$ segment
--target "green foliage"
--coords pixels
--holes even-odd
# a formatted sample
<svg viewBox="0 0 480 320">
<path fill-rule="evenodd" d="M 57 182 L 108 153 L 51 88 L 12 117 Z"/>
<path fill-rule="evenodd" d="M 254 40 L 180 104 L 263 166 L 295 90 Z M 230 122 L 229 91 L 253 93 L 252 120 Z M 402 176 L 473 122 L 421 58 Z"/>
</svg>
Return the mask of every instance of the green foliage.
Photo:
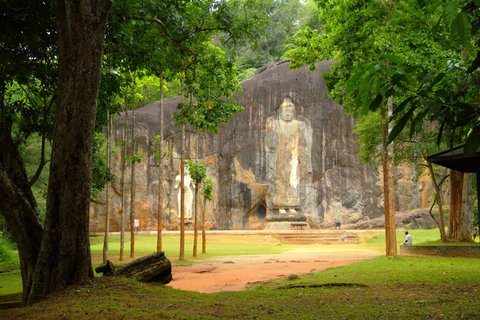
<svg viewBox="0 0 480 320">
<path fill-rule="evenodd" d="M 233 114 L 242 109 L 229 99 L 239 89 L 237 72 L 233 64 L 213 42 L 236 41 L 247 36 L 255 36 L 262 26 L 263 13 L 257 9 L 261 2 L 254 0 L 245 0 L 223 1 L 205 0 L 185 3 L 174 0 L 168 1 L 115 1 L 110 19 L 105 51 L 111 68 L 125 73 L 131 71 L 144 72 L 143 78 L 137 79 L 136 87 L 143 98 L 134 99 L 142 104 L 158 98 L 158 82 L 156 77 L 162 74 L 166 80 L 166 86 L 173 88 L 172 92 L 165 92 L 166 97 L 179 92 L 179 75 L 184 78 L 187 88 L 186 92 L 194 97 L 194 103 L 180 105 L 175 120 L 178 125 L 187 123 L 197 128 L 216 132 L 220 124 L 230 119 Z M 119 99 L 124 97 L 120 89 Z M 134 101 L 129 101 L 130 105 L 136 105 Z M 144 78 L 147 85 L 141 83 Z M 125 83 L 133 82 L 126 79 Z"/>
<path fill-rule="evenodd" d="M 2 17 L 0 21 L 0 28 L 2 32 L 0 35 L 0 55 L 2 58 L 0 61 L 0 84 L 3 85 L 11 83 L 15 81 L 20 84 L 24 84 L 37 80 L 47 87 L 54 86 L 56 80 L 57 56 L 57 34 L 56 15 L 51 13 L 56 11 L 56 1 L 41 1 L 11 0 L 13 1 L 3 2 L 0 6 L 0 13 Z"/>
<path fill-rule="evenodd" d="M 106 141 L 105 137 L 102 133 L 96 132 L 94 135 L 94 139 L 93 150 L 94 154 L 93 158 L 92 179 L 92 185 L 91 196 L 94 200 L 103 189 L 108 182 L 113 180 L 114 176 L 108 167 L 106 161 Z"/>
<path fill-rule="evenodd" d="M 173 147 L 165 148 L 165 145 L 162 149 L 162 155 L 160 155 L 160 149 L 159 147 L 161 142 L 160 140 L 160 136 L 156 134 L 153 138 L 154 142 L 151 150 L 152 150 L 154 157 L 155 160 L 159 161 L 164 159 L 168 159 L 172 156 L 173 152 Z"/>
<path fill-rule="evenodd" d="M 381 150 L 379 146 L 381 145 L 381 135 L 378 133 L 381 132 L 381 116 L 379 112 L 373 112 L 370 116 L 366 117 L 361 117 L 357 122 L 355 126 L 355 133 L 358 137 L 358 141 L 360 145 L 360 149 L 358 154 L 361 160 L 367 163 L 372 163 L 376 165 L 380 165 L 381 155 Z"/>
<path fill-rule="evenodd" d="M 252 78 L 256 73 L 256 69 L 254 68 L 250 68 L 243 70 L 239 73 L 238 77 L 240 81 L 246 80 Z"/>
<path fill-rule="evenodd" d="M 187 92 L 193 96 L 194 100 L 189 103 L 178 104 L 178 110 L 174 115 L 175 122 L 179 126 L 187 123 L 196 129 L 205 130 L 214 133 L 218 132 L 218 127 L 232 118 L 235 113 L 243 110 L 243 108 L 230 99 L 236 91 L 240 91 L 239 81 L 237 74 L 236 68 L 226 56 L 222 49 L 210 43 L 206 42 L 201 46 L 199 55 L 195 64 L 186 73 L 185 84 L 186 82 Z"/>
<path fill-rule="evenodd" d="M 467 141 L 466 152 L 474 150 L 480 145 L 480 128 L 479 87 L 478 50 L 479 36 L 476 28 L 472 28 L 479 20 L 479 7 L 475 1 L 433 1 L 429 2 L 412 0 L 392 1 L 371 0 L 367 1 L 348 0 L 344 1 L 318 1 L 320 8 L 320 20 L 324 29 L 320 31 L 307 28 L 296 37 L 297 48 L 292 49 L 287 53 L 292 59 L 292 67 L 298 67 L 306 63 L 314 69 L 316 61 L 323 59 L 337 59 L 330 72 L 325 78 L 332 97 L 344 106 L 347 111 L 355 115 L 365 115 L 378 109 L 391 96 L 395 97 L 393 118 L 395 125 L 389 136 L 389 141 L 394 141 L 408 125 L 410 137 L 421 134 L 424 123 L 438 122 L 437 135 L 438 144 L 447 134 L 449 143 Z"/>
<path fill-rule="evenodd" d="M 16 250 L 16 246 L 9 237 L 4 234 L 0 238 L 0 273 L 6 272 L 19 267 L 18 264 L 19 263 L 18 258 L 18 254 Z"/>
<path fill-rule="evenodd" d="M 207 177 L 204 182 L 203 189 L 202 187 L 201 192 L 204 198 L 210 201 L 212 201 L 214 197 L 214 192 L 212 179 Z"/>
<path fill-rule="evenodd" d="M 185 162 L 188 167 L 189 173 L 196 187 L 197 187 L 205 180 L 207 176 L 206 171 L 207 173 L 207 165 L 203 163 L 192 160 L 190 160 L 185 161 Z"/>
<path fill-rule="evenodd" d="M 127 155 L 126 160 L 127 162 L 131 164 L 133 163 L 138 164 L 142 162 L 146 157 L 146 154 L 142 152 L 137 152 L 132 155 Z"/>
<path fill-rule="evenodd" d="M 19 151 L 22 157 L 27 175 L 30 181 L 39 168 L 41 161 L 41 137 L 35 134 L 31 134 L 26 140 L 24 144 L 19 145 Z M 51 145 L 49 141 L 46 141 L 45 148 L 45 158 L 44 160 L 46 164 L 38 177 L 31 187 L 38 207 L 40 218 L 43 222 L 46 214 L 46 207 L 48 187 L 49 165 L 51 150 Z"/>
<path fill-rule="evenodd" d="M 264 19 L 259 21 L 263 26 L 257 36 L 235 43 L 226 43 L 224 47 L 229 56 L 236 56 L 236 64 L 243 74 L 250 69 L 256 69 L 275 62 L 283 58 L 285 50 L 289 45 L 291 35 L 305 26 L 318 26 L 317 12 L 315 2 L 311 1 L 285 0 L 266 0 L 259 2 L 258 12 L 264 13 Z M 249 77 L 242 77 L 243 80 Z"/>
</svg>

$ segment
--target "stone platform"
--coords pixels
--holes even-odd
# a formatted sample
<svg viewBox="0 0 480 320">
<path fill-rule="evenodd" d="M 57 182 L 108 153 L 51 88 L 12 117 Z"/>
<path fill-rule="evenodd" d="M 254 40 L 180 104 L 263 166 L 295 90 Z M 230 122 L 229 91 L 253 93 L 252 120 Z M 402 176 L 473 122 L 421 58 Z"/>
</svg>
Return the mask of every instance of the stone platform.
<svg viewBox="0 0 480 320">
<path fill-rule="evenodd" d="M 293 220 L 295 221 L 277 221 L 267 222 L 265 226 L 266 231 L 267 230 L 310 230 L 310 227 L 308 223 L 304 221 L 299 221 Z"/>
<path fill-rule="evenodd" d="M 358 243 L 358 233 L 363 231 L 355 230 L 334 230 L 330 229 L 318 230 L 287 230 L 283 229 L 279 230 L 206 230 L 207 235 L 267 235 L 275 237 L 285 243 L 292 244 L 349 244 Z M 135 233 L 138 235 L 156 236 L 156 231 L 139 231 Z M 165 230 L 161 232 L 164 235 L 179 235 L 180 231 L 176 230 Z M 193 235 L 193 230 L 186 230 L 185 235 Z M 103 236 L 103 233 L 90 233 L 90 235 Z M 119 235 L 119 232 L 111 232 L 110 235 Z"/>
<path fill-rule="evenodd" d="M 307 230 L 309 231 L 304 231 L 284 232 L 275 234 L 273 235 L 283 242 L 289 244 L 335 244 L 356 243 L 358 242 L 358 238 L 357 234 L 352 232 L 344 231 L 336 230 L 338 231 L 327 230 L 323 231 L 315 230 Z"/>
</svg>

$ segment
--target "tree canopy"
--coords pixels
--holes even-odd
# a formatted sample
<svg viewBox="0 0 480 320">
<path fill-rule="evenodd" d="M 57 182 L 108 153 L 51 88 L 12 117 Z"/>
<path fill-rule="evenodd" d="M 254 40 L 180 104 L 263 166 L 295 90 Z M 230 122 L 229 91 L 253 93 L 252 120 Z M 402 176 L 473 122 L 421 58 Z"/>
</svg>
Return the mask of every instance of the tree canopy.
<svg viewBox="0 0 480 320">
<path fill-rule="evenodd" d="M 313 68 L 317 60 L 334 58 L 336 62 L 326 77 L 331 96 L 353 114 L 366 114 L 377 109 L 382 101 L 391 96 L 395 97 L 394 119 L 396 124 L 389 137 L 391 142 L 409 122 L 411 135 L 421 131 L 424 121 L 436 121 L 438 125 L 438 141 L 446 134 L 451 142 L 467 141 L 469 151 L 480 143 L 479 126 L 480 111 L 478 97 L 478 83 L 479 70 L 478 45 L 479 38 L 475 27 L 478 23 L 478 1 L 451 1 L 446 4 L 442 1 L 420 1 L 416 0 L 386 1 L 374 0 L 368 1 L 344 0 L 338 1 L 317 1 L 320 11 L 321 30 L 306 28 L 296 40 L 298 46 L 287 53 L 292 59 L 292 66 L 297 67 L 306 63 Z"/>
</svg>

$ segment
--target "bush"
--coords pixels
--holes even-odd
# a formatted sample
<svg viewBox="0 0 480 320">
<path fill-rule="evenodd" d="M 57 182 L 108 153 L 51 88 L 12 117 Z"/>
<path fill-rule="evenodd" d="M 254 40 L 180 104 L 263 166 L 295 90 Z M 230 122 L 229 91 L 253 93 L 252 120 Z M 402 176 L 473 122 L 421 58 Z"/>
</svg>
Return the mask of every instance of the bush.
<svg viewBox="0 0 480 320">
<path fill-rule="evenodd" d="M 0 237 L 0 271 L 5 271 L 10 269 L 16 265 L 18 259 L 15 253 L 15 244 L 9 240 L 10 239 L 4 237 Z"/>
</svg>

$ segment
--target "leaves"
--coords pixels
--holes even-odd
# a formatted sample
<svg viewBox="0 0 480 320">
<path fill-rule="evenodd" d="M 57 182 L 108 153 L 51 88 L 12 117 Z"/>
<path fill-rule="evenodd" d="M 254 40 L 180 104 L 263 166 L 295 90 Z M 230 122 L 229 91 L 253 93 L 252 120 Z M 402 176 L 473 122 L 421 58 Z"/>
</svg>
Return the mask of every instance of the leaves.
<svg viewBox="0 0 480 320">
<path fill-rule="evenodd" d="M 212 201 L 214 196 L 213 183 L 211 179 L 212 178 L 207 177 L 204 182 L 203 188 L 201 190 L 202 195 L 208 200 Z"/>
<path fill-rule="evenodd" d="M 184 161 L 188 167 L 190 177 L 192 178 L 196 187 L 200 185 L 206 179 L 207 175 L 206 174 L 207 168 L 208 166 L 206 164 L 192 160 L 191 160 Z"/>
<path fill-rule="evenodd" d="M 480 147 L 480 124 L 477 124 L 471 131 L 469 134 L 464 147 L 464 154 L 468 156 L 476 152 Z"/>
<path fill-rule="evenodd" d="M 452 30 L 452 35 L 462 46 L 467 47 L 469 43 L 471 36 L 471 31 L 472 27 L 468 15 L 463 9 L 456 17 L 451 26 Z"/>
<path fill-rule="evenodd" d="M 445 19 L 446 23 L 450 25 L 453 23 L 456 18 L 458 14 L 458 8 L 455 3 L 454 3 L 450 1 L 445 5 L 442 18 Z"/>
<path fill-rule="evenodd" d="M 469 67 L 467 71 L 467 73 L 471 73 L 476 70 L 480 67 L 480 51 L 477 51 L 477 53 L 476 57 L 472 63 Z"/>
<path fill-rule="evenodd" d="M 126 159 L 127 162 L 133 164 L 138 164 L 142 162 L 146 157 L 146 154 L 142 152 L 138 152 L 127 156 Z"/>
<path fill-rule="evenodd" d="M 416 105 L 413 105 L 400 119 L 395 125 L 391 131 L 388 136 L 388 143 L 390 143 L 395 140 L 395 139 L 403 129 L 412 116 L 416 108 Z"/>
<path fill-rule="evenodd" d="M 234 114 L 244 109 L 230 98 L 237 91 L 241 88 L 238 83 L 237 71 L 235 66 L 228 60 L 222 49 L 210 43 L 205 43 L 198 49 L 200 53 L 196 63 L 190 68 L 186 74 L 186 83 L 187 91 L 195 98 L 189 103 L 179 104 L 174 115 L 176 125 L 189 124 L 196 129 L 205 130 L 213 133 L 217 132 L 220 125 L 230 120 Z"/>
</svg>

